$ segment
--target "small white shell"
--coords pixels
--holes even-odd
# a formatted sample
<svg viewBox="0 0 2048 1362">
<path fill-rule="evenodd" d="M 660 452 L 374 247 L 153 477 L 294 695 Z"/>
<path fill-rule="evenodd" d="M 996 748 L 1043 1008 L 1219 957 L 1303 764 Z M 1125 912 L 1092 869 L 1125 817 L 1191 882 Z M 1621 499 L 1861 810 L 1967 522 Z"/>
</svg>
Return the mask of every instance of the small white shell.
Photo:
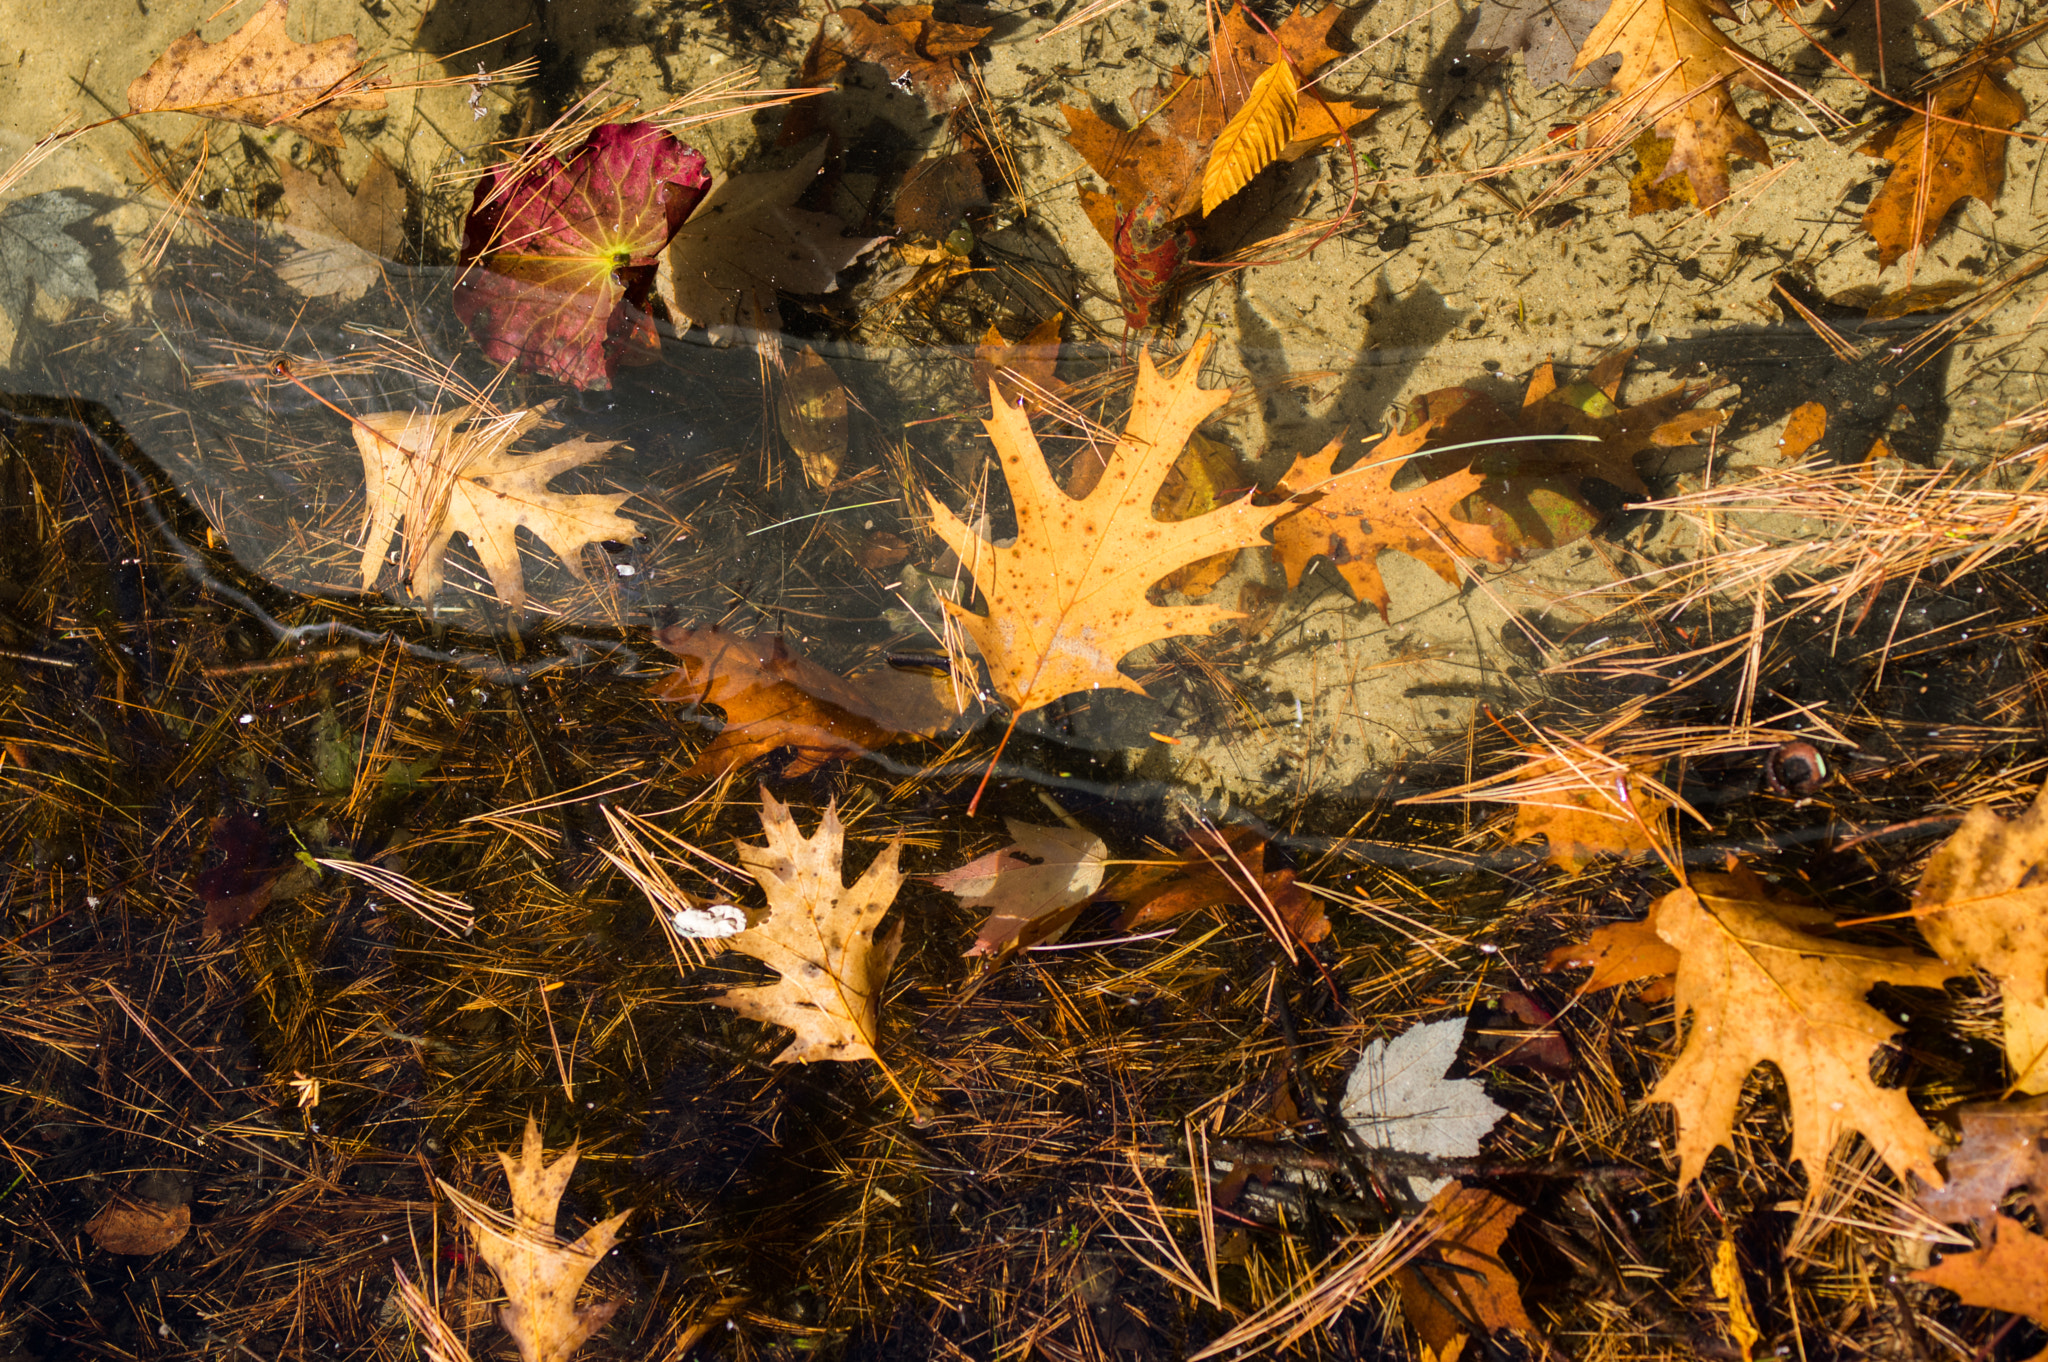
<svg viewBox="0 0 2048 1362">
<path fill-rule="evenodd" d="M 695 907 L 686 907 L 675 910 L 671 916 L 671 925 L 679 935 L 694 939 L 725 938 L 737 935 L 747 929 L 746 914 L 739 906 L 728 903 L 712 903 Z"/>
</svg>

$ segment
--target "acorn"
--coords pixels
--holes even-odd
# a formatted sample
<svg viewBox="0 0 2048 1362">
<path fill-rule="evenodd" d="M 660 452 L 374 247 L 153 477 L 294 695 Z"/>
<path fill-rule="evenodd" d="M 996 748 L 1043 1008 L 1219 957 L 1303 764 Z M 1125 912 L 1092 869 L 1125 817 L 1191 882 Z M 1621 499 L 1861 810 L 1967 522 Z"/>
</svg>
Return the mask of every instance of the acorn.
<svg viewBox="0 0 2048 1362">
<path fill-rule="evenodd" d="M 1809 797 L 1826 782 L 1830 774 L 1824 758 L 1815 746 L 1806 741 L 1795 741 L 1782 744 L 1770 752 L 1764 764 L 1764 783 L 1773 794 L 1803 799 Z"/>
</svg>

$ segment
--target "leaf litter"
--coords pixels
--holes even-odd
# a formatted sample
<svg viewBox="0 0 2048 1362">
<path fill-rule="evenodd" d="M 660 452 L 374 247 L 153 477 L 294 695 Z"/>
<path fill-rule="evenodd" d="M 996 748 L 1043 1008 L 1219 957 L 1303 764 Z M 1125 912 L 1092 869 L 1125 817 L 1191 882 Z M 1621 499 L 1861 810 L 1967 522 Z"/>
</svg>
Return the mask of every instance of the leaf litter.
<svg viewBox="0 0 2048 1362">
<path fill-rule="evenodd" d="M 1988 333 L 2025 346 L 2035 264 L 1993 231 L 2004 175 L 2030 172 L 2038 86 L 2009 28 L 1988 44 L 1930 14 L 1912 40 L 1963 58 L 1918 87 L 1898 45 L 1817 66 L 1794 16 L 1638 6 L 1621 17 L 1488 10 L 1473 45 L 1529 57 L 1414 111 L 1388 98 L 1460 34 L 1392 34 L 1381 15 L 1096 13 L 1033 57 L 1049 19 L 869 7 L 789 17 L 784 70 L 817 32 L 813 134 L 606 105 L 520 104 L 465 52 L 418 90 L 435 117 L 381 118 L 369 33 L 292 42 L 278 3 L 210 46 L 181 12 L 124 66 L 146 181 L 192 201 L 141 253 L 135 202 L 44 178 L 0 211 L 10 365 L 67 404 L 9 407 L 10 568 L 0 772 L 14 790 L 2 1045 L 26 1080 L 9 1118 L 10 1213 L 47 1243 L 9 1327 L 98 1335 L 97 1292 L 140 1320 L 143 1353 L 210 1331 L 283 1355 L 310 1314 L 338 1348 L 385 1349 L 402 1305 L 434 1357 L 478 1348 L 501 1286 L 520 1352 L 936 1352 L 1029 1336 L 1052 1355 L 1271 1347 L 1305 1353 L 1794 1351 L 1918 1338 L 1981 1351 L 2019 1314 L 2039 1318 L 2033 845 L 2038 416 L 1974 354 L 1993 418 L 1974 436 L 1908 393 Z M 512 217 L 610 130 L 631 175 L 705 151 L 696 229 L 612 192 L 582 229 L 543 208 L 540 265 L 503 237 L 462 257 L 463 200 Z M 469 1186 L 530 1110 L 588 1151 L 575 1197 L 528 1127 L 522 1265 L 433 1240 L 434 1173 Z M 188 1232 L 133 1235 L 62 1190 L 130 1167 L 133 1147 L 178 1151 L 131 1204 L 190 1207 Z M 1346 1071 L 1441 1029 L 1411 1102 L 1371 1083 L 1355 1116 Z M 1613 102 L 1588 117 L 1544 77 L 1620 57 Z M 449 937 L 391 903 L 455 889 L 479 930 Z M 958 955 L 1009 915 L 1058 950 Z M 1832 210 L 1793 260 L 1777 195 Z M 180 111 L 239 121 L 250 137 L 174 143 Z M 1866 159 L 1816 155 L 1831 104 L 1892 121 L 1825 134 Z M 208 71 L 254 43 L 279 69 L 241 86 Z M 1743 319 L 1787 298 L 1802 351 Z M 1152 1237 L 1096 1224 L 1112 1183 Z M 139 1245 L 130 1287 L 77 1257 Z M 320 1269 L 279 1274 L 281 1236 L 320 1245 Z M 1105 597 L 1058 585 L 1102 562 L 1123 576 Z M 1088 833 L 1033 826 L 1044 786 Z M 1886 161 L 1861 198 L 1827 169 Z M 1471 1105 L 1455 1142 L 1412 1132 Z M 1841 1316 L 1842 1280 L 1890 1284 Z M 699 297 L 669 285 L 688 240 Z"/>
</svg>

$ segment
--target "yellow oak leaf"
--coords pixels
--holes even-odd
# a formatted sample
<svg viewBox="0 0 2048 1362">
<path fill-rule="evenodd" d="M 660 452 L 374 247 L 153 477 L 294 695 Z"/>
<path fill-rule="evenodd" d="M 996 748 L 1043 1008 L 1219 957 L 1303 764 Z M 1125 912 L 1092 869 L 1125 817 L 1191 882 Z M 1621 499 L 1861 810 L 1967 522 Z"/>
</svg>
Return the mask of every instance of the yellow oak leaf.
<svg viewBox="0 0 2048 1362">
<path fill-rule="evenodd" d="M 553 477 L 598 458 L 616 444 L 577 438 L 532 454 L 512 454 L 507 447 L 546 418 L 547 407 L 491 415 L 472 405 L 437 412 L 383 412 L 357 417 L 352 430 L 366 471 L 366 510 L 360 580 L 366 589 L 376 584 L 393 536 L 403 523 L 407 543 L 400 577 L 422 601 L 430 601 L 442 586 L 446 553 L 455 532 L 464 534 L 490 577 L 496 597 L 514 614 L 524 608 L 525 588 L 515 531 L 522 526 L 542 540 L 579 579 L 583 578 L 582 549 L 596 541 L 631 541 L 642 535 L 639 526 L 615 512 L 631 494 L 568 494 L 546 490 Z"/>
<path fill-rule="evenodd" d="M 554 1231 L 559 1205 L 580 1153 L 574 1144 L 549 1164 L 537 1123 L 529 1116 L 520 1157 L 502 1151 L 498 1156 L 506 1174 L 513 1208 L 509 1217 L 444 1182 L 440 1183 L 507 1297 L 499 1321 L 514 1341 L 524 1362 L 564 1362 L 615 1314 L 622 1302 L 596 1303 L 579 1310 L 574 1302 L 589 1274 L 618 1241 L 617 1231 L 631 1211 L 623 1211 L 589 1228 L 573 1243 L 562 1242 Z"/>
<path fill-rule="evenodd" d="M 1729 91 L 1742 84 L 1778 97 L 1797 93 L 1797 87 L 1735 43 L 1715 23 L 1716 18 L 1733 22 L 1738 18 L 1723 0 L 1617 0 L 1581 46 L 1575 72 L 1614 52 L 1623 60 L 1608 85 L 1621 96 L 1598 109 L 1581 127 L 1585 144 L 1598 146 L 1619 138 L 1634 141 L 1633 123 L 1650 117 L 1657 137 L 1671 141 L 1670 155 L 1658 180 L 1684 174 L 1699 205 L 1711 214 L 1729 196 L 1728 161 L 1734 154 L 1767 166 L 1772 160 L 1763 138 L 1737 113 Z"/>
<path fill-rule="evenodd" d="M 1211 626 L 1243 615 L 1212 605 L 1156 606 L 1147 601 L 1147 591 L 1178 568 L 1221 552 L 1262 545 L 1266 528 L 1298 509 L 1292 502 L 1256 507 L 1248 494 L 1189 520 L 1165 521 L 1154 515 L 1154 500 L 1196 427 L 1231 398 L 1229 389 L 1201 389 L 1197 377 L 1212 340 L 1204 336 L 1169 379 L 1141 352 L 1131 415 L 1095 486 L 1084 499 L 1072 496 L 1054 480 L 1023 411 L 991 395 L 993 413 L 985 425 L 999 453 L 1017 521 L 1014 541 L 990 543 L 928 493 L 933 528 L 973 575 L 987 614 L 946 602 L 988 662 L 996 694 L 1020 714 L 1072 693 L 1110 687 L 1144 694 L 1143 687 L 1117 669 L 1120 659 L 1140 646 L 1173 636 L 1205 633 Z"/>
<path fill-rule="evenodd" d="M 1942 1185 L 1932 1152 L 1940 1143 L 1901 1090 L 1880 1088 L 1870 1077 L 1871 1062 L 1900 1025 L 1864 999 L 1880 983 L 1937 988 L 1954 972 L 1948 965 L 1912 950 L 1869 946 L 1813 935 L 1787 921 L 1782 906 L 1763 897 L 1761 881 L 1698 875 L 1693 887 L 1668 893 L 1653 906 L 1658 934 L 1679 953 L 1674 995 L 1677 1014 L 1691 1018 L 1682 1051 L 1648 1099 L 1670 1104 L 1676 1110 L 1681 1188 L 1696 1180 L 1713 1148 L 1730 1145 L 1747 1075 L 1760 1063 L 1773 1062 L 1784 1079 L 1790 1106 L 1793 1157 L 1805 1167 L 1810 1192 L 1820 1187 L 1827 1158 L 1844 1134 L 1861 1132 L 1882 1161 L 1902 1178 L 1910 1171 L 1932 1186 Z"/>
<path fill-rule="evenodd" d="M 741 844 L 740 859 L 768 897 L 769 914 L 753 927 L 727 940 L 727 946 L 769 964 L 782 977 L 771 985 L 729 989 L 713 1000 L 747 1017 L 790 1028 L 797 1037 L 772 1060 L 776 1063 L 877 1059 L 880 992 L 902 943 L 901 925 L 878 943 L 874 930 L 892 903 L 904 878 L 898 868 L 901 839 L 891 842 L 850 888 L 842 884 L 843 828 L 830 802 L 815 836 L 804 838 L 786 806 L 764 790 L 761 816 L 766 845 Z"/>
<path fill-rule="evenodd" d="M 1998 978 L 2002 994 L 2006 1054 L 2018 1092 L 2048 1092 L 2048 883 L 2038 883 L 2048 862 L 2048 786 L 2044 787 L 2029 810 L 2010 822 L 1983 805 L 1971 809 L 1955 832 L 1935 851 L 1923 873 L 1913 905 L 1925 938 L 1942 957 L 1958 967 L 1976 967 Z"/>
<path fill-rule="evenodd" d="M 181 112 L 258 127 L 284 125 L 325 146 L 343 147 L 338 112 L 384 109 L 385 94 L 363 75 L 355 37 L 344 35 L 308 44 L 290 40 L 286 25 L 289 0 L 269 0 L 238 31 L 216 43 L 205 43 L 195 31 L 178 38 L 128 89 L 128 102 L 133 112 Z"/>
</svg>

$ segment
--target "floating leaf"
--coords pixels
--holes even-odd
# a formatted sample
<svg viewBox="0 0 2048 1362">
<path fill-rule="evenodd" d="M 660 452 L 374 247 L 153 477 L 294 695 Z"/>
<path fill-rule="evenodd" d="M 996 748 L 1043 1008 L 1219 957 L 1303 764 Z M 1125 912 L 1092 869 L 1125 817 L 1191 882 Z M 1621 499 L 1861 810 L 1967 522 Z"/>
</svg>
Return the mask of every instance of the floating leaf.
<svg viewBox="0 0 2048 1362">
<path fill-rule="evenodd" d="M 931 879 L 931 883 L 954 894 L 964 907 L 990 910 L 967 956 L 991 955 L 1058 938 L 1078 910 L 1101 886 L 1108 849 L 1101 837 L 1070 827 L 1043 827 L 1005 819 L 1013 844 Z"/>
<path fill-rule="evenodd" d="M 709 181 L 703 157 L 654 123 L 601 125 L 566 162 L 547 157 L 495 168 L 478 183 L 464 230 L 461 260 L 466 269 L 456 288 L 455 309 L 494 363 L 514 363 L 585 389 L 609 387 L 621 355 L 633 344 L 653 344 L 652 326 L 644 310 L 654 284 L 659 254 L 704 194 Z"/>
</svg>

